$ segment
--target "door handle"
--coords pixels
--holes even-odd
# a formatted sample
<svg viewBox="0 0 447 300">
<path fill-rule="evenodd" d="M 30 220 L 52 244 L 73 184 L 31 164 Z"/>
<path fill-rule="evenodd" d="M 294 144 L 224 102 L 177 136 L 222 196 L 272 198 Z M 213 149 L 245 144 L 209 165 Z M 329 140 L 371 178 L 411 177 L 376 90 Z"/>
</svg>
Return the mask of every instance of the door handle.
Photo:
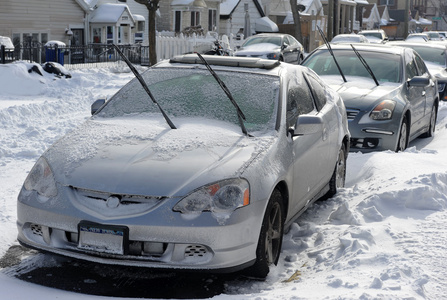
<svg viewBox="0 0 447 300">
<path fill-rule="evenodd" d="M 426 95 L 426 91 L 424 91 L 426 90 L 422 91 L 422 96 L 425 96 Z"/>
</svg>

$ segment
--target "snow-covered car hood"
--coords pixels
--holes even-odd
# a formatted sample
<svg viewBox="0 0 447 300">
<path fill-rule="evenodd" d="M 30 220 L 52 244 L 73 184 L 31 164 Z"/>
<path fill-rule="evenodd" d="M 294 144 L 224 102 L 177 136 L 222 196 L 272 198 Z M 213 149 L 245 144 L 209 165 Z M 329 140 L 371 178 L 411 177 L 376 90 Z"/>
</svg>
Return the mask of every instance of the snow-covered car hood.
<svg viewBox="0 0 447 300">
<path fill-rule="evenodd" d="M 280 51 L 280 47 L 277 45 L 270 43 L 257 43 L 259 44 L 255 44 L 243 47 L 234 54 L 237 55 L 259 55 L 271 53 Z"/>
<path fill-rule="evenodd" d="M 397 93 L 397 90 L 400 85 L 396 84 L 382 84 L 378 86 L 375 84 L 368 81 L 363 81 L 359 82 L 354 80 L 339 84 L 330 84 L 331 88 L 338 92 L 342 98 L 346 107 L 349 108 L 354 108 L 362 110 L 368 110 L 378 102 L 383 100 L 386 96 L 389 100 L 390 99 L 394 98 L 394 94 Z"/>
<path fill-rule="evenodd" d="M 260 138 L 248 138 L 240 132 L 240 128 L 223 123 L 226 127 L 207 124 L 199 121 L 194 124 L 188 123 L 180 124 L 177 129 L 169 129 L 162 119 L 158 121 L 126 118 L 119 120 L 113 119 L 104 119 L 90 120 L 55 144 L 44 154 L 52 169 L 57 182 L 69 186 L 98 191 L 120 194 L 162 196 L 179 196 L 203 185 L 226 178 L 239 177 L 254 158 L 274 141 L 274 137 Z"/>
</svg>

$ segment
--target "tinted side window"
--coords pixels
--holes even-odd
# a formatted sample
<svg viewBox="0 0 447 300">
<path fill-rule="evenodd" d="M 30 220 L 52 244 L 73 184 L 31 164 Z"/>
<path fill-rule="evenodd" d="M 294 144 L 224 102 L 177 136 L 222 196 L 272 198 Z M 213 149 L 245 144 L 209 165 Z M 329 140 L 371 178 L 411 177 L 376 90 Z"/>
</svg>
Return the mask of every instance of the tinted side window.
<svg viewBox="0 0 447 300">
<path fill-rule="evenodd" d="M 424 62 L 417 54 L 415 57 L 415 58 L 417 66 L 419 70 L 419 74 L 422 75 L 427 74 L 428 72 L 428 71 Z"/>
<path fill-rule="evenodd" d="M 305 78 L 310 89 L 313 97 L 314 98 L 317 110 L 320 111 L 326 103 L 326 96 L 325 91 L 323 86 L 319 81 L 319 80 L 312 75 L 308 73 L 306 77 L 305 75 Z"/>
<path fill-rule="evenodd" d="M 290 79 L 288 87 L 287 102 L 287 126 L 289 127 L 294 126 L 299 115 L 311 113 L 314 109 L 314 105 L 312 95 L 309 89 L 302 78 L 302 74 L 294 76 Z"/>
<path fill-rule="evenodd" d="M 414 58 L 414 56 L 408 57 L 410 56 L 406 54 L 406 79 L 410 79 L 418 75 L 418 73 L 416 65 Z"/>
</svg>

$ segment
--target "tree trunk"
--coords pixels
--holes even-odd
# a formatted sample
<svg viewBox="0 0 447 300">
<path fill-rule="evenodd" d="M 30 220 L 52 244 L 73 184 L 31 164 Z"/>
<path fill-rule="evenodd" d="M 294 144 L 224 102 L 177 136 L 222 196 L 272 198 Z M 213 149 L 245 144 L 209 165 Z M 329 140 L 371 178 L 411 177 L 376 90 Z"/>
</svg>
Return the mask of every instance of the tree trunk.
<svg viewBox="0 0 447 300">
<path fill-rule="evenodd" d="M 297 0 L 290 0 L 290 3 L 293 17 L 294 23 L 294 29 L 295 33 L 294 35 L 301 44 L 303 44 L 301 29 L 300 14 L 298 10 L 297 4 Z"/>
<path fill-rule="evenodd" d="M 158 6 L 160 0 L 136 0 L 134 1 L 138 3 L 146 6 L 148 10 L 148 30 L 149 52 L 149 61 L 150 65 L 153 65 L 157 63 L 156 42 L 156 24 L 155 20 L 156 16 L 156 12 L 158 8 L 159 4 Z"/>
</svg>

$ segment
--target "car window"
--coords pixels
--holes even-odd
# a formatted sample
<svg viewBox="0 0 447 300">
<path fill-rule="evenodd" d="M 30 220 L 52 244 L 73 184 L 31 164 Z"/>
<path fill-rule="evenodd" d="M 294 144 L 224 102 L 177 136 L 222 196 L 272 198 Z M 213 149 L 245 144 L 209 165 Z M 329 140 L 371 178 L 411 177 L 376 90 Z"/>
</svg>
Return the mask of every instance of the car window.
<svg viewBox="0 0 447 300">
<path fill-rule="evenodd" d="M 428 73 L 427 67 L 426 66 L 423 60 L 417 55 L 415 55 L 416 64 L 418 68 L 419 72 L 419 75 L 424 75 Z"/>
<path fill-rule="evenodd" d="M 316 107 L 318 111 L 322 111 L 321 110 L 326 103 L 326 95 L 324 89 L 324 88 L 320 82 L 312 75 L 308 73 L 305 77 L 306 81 L 309 86 L 312 95 L 315 101 Z"/>
<path fill-rule="evenodd" d="M 407 57 L 406 64 L 406 78 L 407 80 L 412 78 L 418 75 L 418 73 L 416 63 L 414 59 L 410 57 Z"/>
<path fill-rule="evenodd" d="M 434 48 L 423 46 L 410 46 L 410 48 L 414 49 L 421 56 L 424 61 L 436 64 L 442 66 L 446 66 L 446 49 L 444 48 L 440 49 L 438 48 Z"/>
<path fill-rule="evenodd" d="M 288 47 L 290 44 L 290 43 L 289 39 L 286 35 L 283 40 L 283 44 Z"/>
<path fill-rule="evenodd" d="M 264 43 L 269 43 L 274 44 L 278 46 L 281 46 L 281 38 L 279 37 L 275 37 L 266 36 L 262 37 L 253 37 L 246 40 L 242 46 L 243 47 L 255 44 Z"/>
<path fill-rule="evenodd" d="M 299 115 L 306 114 L 310 113 L 315 110 L 313 99 L 311 92 L 304 80 L 301 74 L 294 74 L 289 81 L 288 85 L 287 102 L 287 126 L 289 127 L 294 126 Z"/>
<path fill-rule="evenodd" d="M 295 46 L 298 45 L 298 41 L 294 38 L 289 36 L 289 38 L 288 36 L 289 42 L 291 46 Z"/>
<path fill-rule="evenodd" d="M 156 100 L 170 118 L 202 118 L 233 123 L 239 126 L 239 122 L 235 108 L 224 92 L 209 71 L 186 68 L 153 68 L 146 71 L 142 75 L 150 90 Z M 245 124 L 248 130 L 256 131 L 274 129 L 276 124 L 276 114 L 279 96 L 279 77 L 275 76 L 218 70 L 216 72 L 228 88 L 246 117 Z M 145 114 L 151 118 L 153 113 L 160 117 L 159 107 L 152 102 L 138 80 L 134 79 L 111 98 L 103 109 L 99 112 L 98 116 L 111 118 L 112 117 L 141 114 Z"/>
</svg>

